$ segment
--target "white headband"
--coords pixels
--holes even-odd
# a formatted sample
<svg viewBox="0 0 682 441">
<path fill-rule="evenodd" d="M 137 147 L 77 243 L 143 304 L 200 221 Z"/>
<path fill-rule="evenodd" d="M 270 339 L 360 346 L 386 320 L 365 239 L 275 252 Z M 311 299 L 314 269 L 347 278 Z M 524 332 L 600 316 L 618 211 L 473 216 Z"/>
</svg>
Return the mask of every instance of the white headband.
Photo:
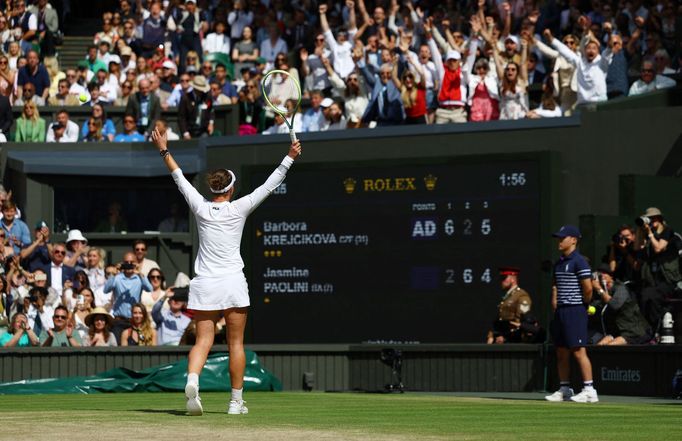
<svg viewBox="0 0 682 441">
<path fill-rule="evenodd" d="M 227 193 L 234 185 L 236 181 L 236 177 L 232 171 L 227 169 L 223 169 L 231 176 L 231 181 L 229 185 L 228 185 L 224 188 L 220 190 L 216 190 L 210 189 L 212 193 L 216 194 L 220 194 Z"/>
</svg>

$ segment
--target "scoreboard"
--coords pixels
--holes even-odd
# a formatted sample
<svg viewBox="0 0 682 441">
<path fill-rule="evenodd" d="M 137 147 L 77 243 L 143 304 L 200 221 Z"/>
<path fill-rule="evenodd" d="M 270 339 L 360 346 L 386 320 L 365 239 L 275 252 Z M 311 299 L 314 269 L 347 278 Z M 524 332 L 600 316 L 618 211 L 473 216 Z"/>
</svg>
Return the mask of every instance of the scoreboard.
<svg viewBox="0 0 682 441">
<path fill-rule="evenodd" d="M 498 274 L 499 266 L 517 266 L 522 269 L 521 284 L 534 297 L 539 295 L 541 203 L 541 160 L 531 157 L 482 157 L 412 162 L 384 162 L 317 164 L 296 163 L 282 185 L 251 215 L 244 234 L 247 238 L 246 264 L 252 308 L 250 316 L 252 343 L 459 342 L 482 342 L 496 315 L 496 307 L 503 295 Z M 275 167 L 248 167 L 245 173 L 251 189 L 263 183 Z"/>
</svg>

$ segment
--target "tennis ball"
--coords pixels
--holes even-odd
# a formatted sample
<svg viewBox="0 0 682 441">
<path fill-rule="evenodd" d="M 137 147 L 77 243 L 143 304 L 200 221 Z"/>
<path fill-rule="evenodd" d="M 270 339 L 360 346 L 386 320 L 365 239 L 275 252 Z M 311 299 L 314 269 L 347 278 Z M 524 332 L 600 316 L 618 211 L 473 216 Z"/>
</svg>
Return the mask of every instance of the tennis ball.
<svg viewBox="0 0 682 441">
<path fill-rule="evenodd" d="M 594 306 L 590 305 L 587 310 L 589 316 L 590 315 L 594 315 L 596 312 L 596 308 Z"/>
<path fill-rule="evenodd" d="M 79 96 L 79 101 L 82 103 L 86 103 L 88 101 L 88 97 L 87 94 L 83 93 L 82 92 Z"/>
</svg>

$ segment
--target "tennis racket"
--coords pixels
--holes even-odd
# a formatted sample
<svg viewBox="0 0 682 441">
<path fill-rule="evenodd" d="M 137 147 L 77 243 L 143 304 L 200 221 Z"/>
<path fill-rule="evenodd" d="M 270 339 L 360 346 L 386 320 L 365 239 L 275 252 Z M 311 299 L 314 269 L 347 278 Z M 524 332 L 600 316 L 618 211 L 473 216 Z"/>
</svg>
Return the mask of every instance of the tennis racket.
<svg viewBox="0 0 682 441">
<path fill-rule="evenodd" d="M 289 129 L 290 138 L 293 143 L 297 140 L 294 128 L 294 119 L 301 103 L 301 89 L 298 81 L 286 71 L 282 70 L 270 70 L 263 78 L 261 84 L 263 96 L 265 101 L 272 110 L 281 116 Z M 290 114 L 290 119 L 287 118 Z"/>
</svg>

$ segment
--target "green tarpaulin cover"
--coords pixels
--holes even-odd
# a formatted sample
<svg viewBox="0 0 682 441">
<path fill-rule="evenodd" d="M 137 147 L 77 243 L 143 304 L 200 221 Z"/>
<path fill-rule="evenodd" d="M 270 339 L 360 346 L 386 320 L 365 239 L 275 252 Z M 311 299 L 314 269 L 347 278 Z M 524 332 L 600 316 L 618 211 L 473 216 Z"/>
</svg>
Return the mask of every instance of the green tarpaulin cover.
<svg viewBox="0 0 682 441">
<path fill-rule="evenodd" d="M 153 367 L 138 371 L 124 368 L 116 368 L 93 376 L 26 380 L 0 384 L 0 394 L 37 394 L 85 393 L 128 392 L 158 392 L 162 391 L 183 392 L 186 382 L 187 358 L 177 362 Z M 200 378 L 201 391 L 230 391 L 230 382 L 228 364 L 229 357 L 227 353 L 217 353 L 209 356 Z M 251 351 L 246 351 L 246 369 L 244 379 L 244 390 L 249 391 L 282 391 L 281 382 L 273 375 L 261 367 L 257 355 Z"/>
</svg>

